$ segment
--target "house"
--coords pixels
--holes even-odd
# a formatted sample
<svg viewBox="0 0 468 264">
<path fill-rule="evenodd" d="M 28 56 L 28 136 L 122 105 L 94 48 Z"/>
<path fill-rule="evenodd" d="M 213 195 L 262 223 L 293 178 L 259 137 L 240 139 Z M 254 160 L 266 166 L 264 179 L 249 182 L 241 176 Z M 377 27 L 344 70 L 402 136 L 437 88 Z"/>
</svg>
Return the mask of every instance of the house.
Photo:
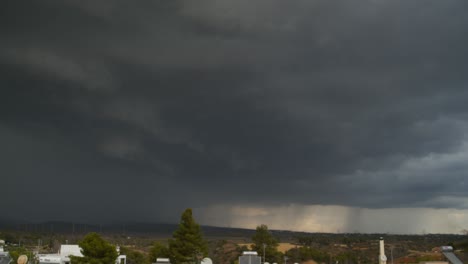
<svg viewBox="0 0 468 264">
<path fill-rule="evenodd" d="M 7 264 L 11 262 L 11 259 L 8 252 L 4 251 L 3 247 L 4 246 L 0 245 L 0 264 Z"/>
<path fill-rule="evenodd" d="M 70 256 L 74 256 L 83 257 L 83 254 L 81 252 L 81 248 L 77 245 L 61 245 L 61 246 L 60 250 L 58 254 L 42 254 L 38 255 L 39 259 L 39 264 L 72 264 L 70 258 Z M 126 264 L 126 257 L 125 255 L 119 255 L 115 263 L 118 264 Z M 117 250 L 119 254 L 120 254 L 119 246 L 118 248 L 117 246 Z"/>
<path fill-rule="evenodd" d="M 240 257 L 239 255 L 239 264 L 261 264 L 261 258 L 256 251 L 244 251 Z"/>
</svg>

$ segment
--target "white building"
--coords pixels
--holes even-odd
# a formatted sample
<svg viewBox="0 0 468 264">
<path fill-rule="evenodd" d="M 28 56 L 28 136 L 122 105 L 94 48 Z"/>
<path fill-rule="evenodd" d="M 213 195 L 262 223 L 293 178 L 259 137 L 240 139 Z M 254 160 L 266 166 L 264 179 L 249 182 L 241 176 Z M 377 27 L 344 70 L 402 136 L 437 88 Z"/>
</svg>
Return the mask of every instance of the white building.
<svg viewBox="0 0 468 264">
<path fill-rule="evenodd" d="M 41 254 L 37 257 L 39 257 L 39 263 L 42 264 L 71 264 L 70 257 L 71 256 L 83 257 L 83 254 L 81 252 L 81 248 L 77 245 L 61 245 L 61 246 L 60 250 L 58 254 Z M 126 264 L 126 257 L 125 255 L 119 255 L 115 263 L 118 264 Z M 119 254 L 120 254 L 120 251 L 118 247 L 117 250 Z"/>
<path fill-rule="evenodd" d="M 244 251 L 242 255 L 239 258 L 239 264 L 261 264 L 261 258 L 256 251 Z"/>
<path fill-rule="evenodd" d="M 155 263 L 151 263 L 154 264 L 171 264 L 170 261 L 170 259 L 168 258 L 157 258 Z"/>
<path fill-rule="evenodd" d="M 11 259 L 8 252 L 4 251 L 3 245 L 0 245 L 0 264 L 7 264 L 11 262 Z"/>
</svg>

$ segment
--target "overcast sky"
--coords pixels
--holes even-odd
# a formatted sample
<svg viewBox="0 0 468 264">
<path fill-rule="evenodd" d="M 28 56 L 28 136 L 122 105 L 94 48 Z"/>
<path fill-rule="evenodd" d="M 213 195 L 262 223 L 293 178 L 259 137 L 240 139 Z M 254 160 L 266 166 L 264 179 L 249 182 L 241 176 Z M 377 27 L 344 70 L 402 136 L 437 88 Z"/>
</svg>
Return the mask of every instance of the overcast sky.
<svg viewBox="0 0 468 264">
<path fill-rule="evenodd" d="M 273 228 L 308 231 L 345 232 L 457 232 L 468 227 L 468 100 L 468 2 L 464 0 L 357 0 L 285 0 L 109 1 L 63 1 L 6 1 L 0 10 L 0 170 L 3 207 L 9 212 L 9 219 L 32 220 L 112 221 L 116 220 L 166 222 L 176 221 L 184 208 L 192 207 L 201 223 L 246 227 L 267 223 Z"/>
</svg>

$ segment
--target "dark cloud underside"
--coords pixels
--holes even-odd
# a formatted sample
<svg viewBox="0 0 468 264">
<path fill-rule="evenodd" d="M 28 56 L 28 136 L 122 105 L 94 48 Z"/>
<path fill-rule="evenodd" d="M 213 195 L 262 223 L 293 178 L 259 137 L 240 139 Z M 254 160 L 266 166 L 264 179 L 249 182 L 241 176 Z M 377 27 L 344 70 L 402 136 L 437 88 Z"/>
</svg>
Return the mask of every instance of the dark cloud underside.
<svg viewBox="0 0 468 264">
<path fill-rule="evenodd" d="M 172 220 L 180 208 L 209 206 L 215 204 L 328 204 L 378 208 L 423 206 L 430 207 L 467 208 L 464 202 L 448 202 L 467 198 L 465 183 L 467 148 L 466 142 L 468 45 L 465 1 L 397 1 L 371 0 L 354 2 L 344 1 L 183 1 L 132 3 L 121 1 L 69 1 L 7 2 L 0 12 L 0 146 L 2 185 L 8 186 L 5 195 L 17 198 L 8 205 L 11 213 L 26 218 L 22 208 L 34 197 L 41 197 L 42 205 L 34 218 L 43 219 L 58 206 L 70 208 L 63 218 L 107 219 L 121 214 L 122 205 L 131 208 L 132 217 L 156 220 Z"/>
</svg>

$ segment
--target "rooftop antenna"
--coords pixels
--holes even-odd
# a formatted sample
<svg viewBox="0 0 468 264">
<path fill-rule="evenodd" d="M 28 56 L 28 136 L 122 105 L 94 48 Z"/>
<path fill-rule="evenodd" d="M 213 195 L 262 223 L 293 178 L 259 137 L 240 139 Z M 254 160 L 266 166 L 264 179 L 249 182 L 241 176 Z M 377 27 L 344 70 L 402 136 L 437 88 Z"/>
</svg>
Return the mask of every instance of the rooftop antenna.
<svg viewBox="0 0 468 264">
<path fill-rule="evenodd" d="M 379 264 L 386 264 L 387 262 L 387 257 L 385 256 L 384 241 L 382 237 L 381 236 L 379 243 L 380 247 L 379 254 Z"/>
</svg>

